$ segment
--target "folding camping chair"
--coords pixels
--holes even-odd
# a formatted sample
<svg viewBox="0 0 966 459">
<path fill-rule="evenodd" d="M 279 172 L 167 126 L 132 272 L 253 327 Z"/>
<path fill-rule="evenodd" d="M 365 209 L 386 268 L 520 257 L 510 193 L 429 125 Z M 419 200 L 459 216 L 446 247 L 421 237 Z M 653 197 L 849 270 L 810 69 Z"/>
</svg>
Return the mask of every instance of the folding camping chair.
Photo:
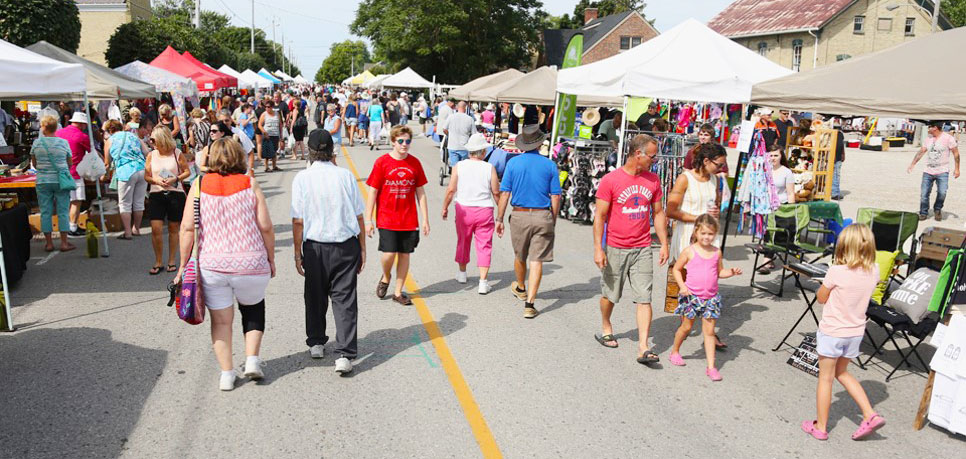
<svg viewBox="0 0 966 459">
<path fill-rule="evenodd" d="M 765 235 L 762 241 L 745 245 L 754 252 L 755 256 L 750 284 L 753 289 L 761 290 L 779 297 L 783 296 L 784 284 L 787 279 L 794 275 L 787 273 L 786 267 L 790 256 L 801 262 L 806 262 L 805 256 L 809 254 L 824 254 L 829 249 L 808 243 L 804 239 L 808 232 L 829 232 L 829 230 L 809 228 L 810 214 L 808 206 L 801 204 L 787 204 L 779 207 L 776 211 L 769 215 Z M 775 261 L 781 261 L 782 267 L 778 290 L 774 291 L 755 281 L 759 269 L 764 268 L 770 261 L 764 261 L 759 266 L 759 259 L 762 255 Z"/>
<path fill-rule="evenodd" d="M 917 358 L 924 371 L 928 372 L 930 368 L 918 351 L 919 345 L 936 329 L 938 322 L 934 317 L 923 318 L 918 324 L 914 324 L 908 316 L 890 307 L 871 303 L 866 313 L 867 318 L 884 330 L 887 336 L 880 343 L 876 343 L 867 328 L 865 333 L 866 337 L 873 345 L 874 349 L 865 362 L 858 362 L 863 369 L 871 362 L 872 358 L 881 353 L 887 343 L 891 342 L 902 359 L 885 378 L 886 382 L 905 364 L 911 368 L 915 368 L 910 359 L 913 355 Z M 904 352 L 902 348 L 895 338 L 897 336 L 904 340 L 908 345 L 908 352 Z M 913 342 L 910 335 L 917 340 Z"/>
<path fill-rule="evenodd" d="M 918 214 L 911 212 L 898 211 L 869 208 L 860 208 L 857 213 L 856 223 L 862 223 L 869 226 L 875 238 L 877 251 L 899 252 L 896 261 L 897 265 L 905 264 L 907 268 L 907 275 L 914 259 L 917 247 L 917 242 L 913 237 L 910 253 L 906 254 L 903 248 L 907 240 L 916 234 L 919 222 Z M 905 278 L 894 273 L 889 282 L 896 279 L 901 280 Z"/>
</svg>

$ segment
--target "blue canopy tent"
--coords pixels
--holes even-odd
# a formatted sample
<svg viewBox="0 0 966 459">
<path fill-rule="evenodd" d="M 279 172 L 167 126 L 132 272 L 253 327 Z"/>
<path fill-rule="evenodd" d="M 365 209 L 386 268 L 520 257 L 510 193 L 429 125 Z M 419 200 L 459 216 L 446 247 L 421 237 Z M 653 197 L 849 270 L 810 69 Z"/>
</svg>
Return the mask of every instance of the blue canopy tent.
<svg viewBox="0 0 966 459">
<path fill-rule="evenodd" d="M 275 84 L 281 84 L 282 80 L 279 79 L 274 76 L 269 72 L 266 69 L 262 68 L 257 73 L 261 76 L 271 81 Z"/>
</svg>

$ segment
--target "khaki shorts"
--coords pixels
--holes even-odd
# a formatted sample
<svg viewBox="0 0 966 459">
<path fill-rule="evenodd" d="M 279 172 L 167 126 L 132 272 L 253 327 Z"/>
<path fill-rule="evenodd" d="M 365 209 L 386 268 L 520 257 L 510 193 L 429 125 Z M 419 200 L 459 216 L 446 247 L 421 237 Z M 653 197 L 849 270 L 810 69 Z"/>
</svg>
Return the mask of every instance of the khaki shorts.
<svg viewBox="0 0 966 459">
<path fill-rule="evenodd" d="M 551 210 L 530 210 L 528 211 L 512 211 L 509 220 L 512 245 L 515 253 L 516 259 L 525 262 L 553 262 L 553 248 L 555 236 L 554 219 Z"/>
<path fill-rule="evenodd" d="M 614 304 L 620 301 L 625 283 L 629 284 L 633 294 L 633 302 L 637 304 L 650 304 L 653 284 L 653 256 L 651 248 L 630 248 L 624 249 L 607 246 L 605 250 L 607 258 L 607 265 L 602 270 L 601 283 L 602 295 Z"/>
</svg>

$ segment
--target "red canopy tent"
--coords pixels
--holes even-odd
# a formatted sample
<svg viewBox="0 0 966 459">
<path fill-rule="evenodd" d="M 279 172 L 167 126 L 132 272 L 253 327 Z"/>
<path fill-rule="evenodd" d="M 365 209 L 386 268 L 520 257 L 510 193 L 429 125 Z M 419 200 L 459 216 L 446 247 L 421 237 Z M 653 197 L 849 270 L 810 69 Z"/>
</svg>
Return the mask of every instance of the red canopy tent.
<svg viewBox="0 0 966 459">
<path fill-rule="evenodd" d="M 213 73 L 224 78 L 227 83 L 226 87 L 237 87 L 238 83 L 237 78 L 228 74 L 218 71 L 197 59 L 189 51 L 185 51 L 182 56 L 189 61 L 207 72 Z"/>
<path fill-rule="evenodd" d="M 150 62 L 150 65 L 164 69 L 191 79 L 195 81 L 200 91 L 213 91 L 221 88 L 230 87 L 237 87 L 237 79 L 210 69 L 203 65 L 196 64 L 197 60 L 188 59 L 180 54 L 169 45 L 157 58 Z"/>
</svg>

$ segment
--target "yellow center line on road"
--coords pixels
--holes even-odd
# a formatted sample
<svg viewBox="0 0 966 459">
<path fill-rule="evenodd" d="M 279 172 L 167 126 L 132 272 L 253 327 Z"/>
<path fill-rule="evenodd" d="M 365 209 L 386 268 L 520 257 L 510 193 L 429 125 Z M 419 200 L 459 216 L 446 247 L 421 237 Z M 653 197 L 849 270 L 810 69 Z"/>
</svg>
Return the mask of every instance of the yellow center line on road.
<svg viewBox="0 0 966 459">
<path fill-rule="evenodd" d="M 502 458 L 502 454 L 472 393 L 428 306 L 419 293 L 420 288 L 409 274 L 405 282 L 406 289 L 414 293 L 411 299 L 434 347 L 446 374 L 484 457 L 489 458 Z M 356 178 L 364 199 L 368 199 L 368 191 L 364 182 L 346 148 L 342 146 L 342 150 L 348 166 Z"/>
</svg>

